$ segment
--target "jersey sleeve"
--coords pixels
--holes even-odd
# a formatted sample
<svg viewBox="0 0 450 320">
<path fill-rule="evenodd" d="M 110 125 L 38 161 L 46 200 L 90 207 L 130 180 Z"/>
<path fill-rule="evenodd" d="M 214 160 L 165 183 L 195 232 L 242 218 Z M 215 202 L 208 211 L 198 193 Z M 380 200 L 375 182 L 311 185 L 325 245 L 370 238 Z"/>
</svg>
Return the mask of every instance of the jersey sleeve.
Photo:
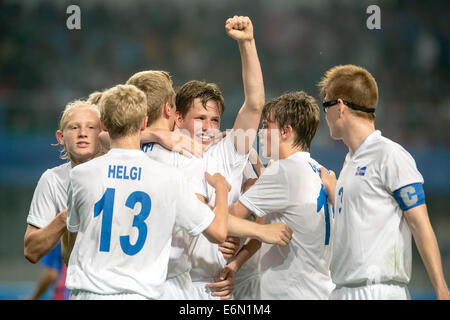
<svg viewBox="0 0 450 320">
<path fill-rule="evenodd" d="M 393 193 L 397 190 L 405 186 L 415 183 L 423 183 L 424 181 L 422 176 L 418 170 L 415 161 L 412 157 L 406 150 L 399 146 L 392 151 L 391 152 L 384 163 L 382 175 L 383 182 L 389 192 Z"/>
<path fill-rule="evenodd" d="M 287 180 L 284 172 L 281 172 L 279 165 L 275 162 L 274 164 L 268 167 L 253 186 L 239 198 L 239 201 L 248 209 L 260 217 L 262 217 L 268 214 L 281 212 L 288 206 L 288 196 L 286 188 L 287 184 Z"/>
<path fill-rule="evenodd" d="M 52 174 L 50 170 L 46 170 L 42 175 L 39 180 L 33 195 L 32 201 L 30 207 L 29 213 L 27 219 L 27 223 L 34 226 L 42 228 L 48 225 L 54 218 L 58 213 L 58 209 L 55 204 L 54 193 L 52 187 L 54 184 L 54 180 Z"/>
<path fill-rule="evenodd" d="M 73 233 L 78 232 L 78 230 L 80 223 L 80 219 L 78 211 L 76 210 L 77 208 L 75 201 L 76 199 L 77 186 L 76 182 L 73 178 L 73 175 L 72 175 L 75 170 L 70 171 L 70 179 L 68 189 L 68 198 L 67 202 L 68 207 L 67 212 L 67 227 L 68 231 Z"/>
<path fill-rule="evenodd" d="M 222 152 L 224 153 L 224 157 L 223 158 L 230 164 L 232 168 L 235 168 L 240 166 L 244 166 L 248 159 L 249 155 L 249 153 L 245 154 L 240 154 L 238 153 L 234 144 L 234 137 L 238 135 L 232 129 L 226 136 L 223 140 L 223 145 Z M 239 140 L 239 135 L 238 137 L 238 142 Z"/>
<path fill-rule="evenodd" d="M 194 237 L 206 230 L 215 218 L 214 212 L 205 204 L 200 201 L 195 195 L 188 180 L 184 176 L 179 176 L 175 191 L 176 203 L 176 216 L 175 223 L 186 230 L 190 236 Z"/>
</svg>

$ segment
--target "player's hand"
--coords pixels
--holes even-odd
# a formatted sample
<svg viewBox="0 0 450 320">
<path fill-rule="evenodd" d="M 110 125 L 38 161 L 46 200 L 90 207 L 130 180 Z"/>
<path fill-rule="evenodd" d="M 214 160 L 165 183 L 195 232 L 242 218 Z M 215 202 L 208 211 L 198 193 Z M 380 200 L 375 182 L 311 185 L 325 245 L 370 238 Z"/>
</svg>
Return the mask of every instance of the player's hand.
<svg viewBox="0 0 450 320">
<path fill-rule="evenodd" d="M 155 135 L 157 142 L 165 148 L 172 151 L 178 152 L 183 155 L 189 158 L 192 158 L 192 156 L 201 157 L 203 156 L 203 149 L 202 144 L 197 141 L 186 134 L 181 130 L 171 131 L 167 129 L 156 129 L 151 131 Z"/>
<path fill-rule="evenodd" d="M 226 241 L 219 245 L 219 251 L 221 252 L 225 259 L 230 259 L 235 255 L 238 250 L 240 246 L 240 239 L 239 237 L 227 236 Z"/>
<path fill-rule="evenodd" d="M 206 287 L 211 291 L 211 295 L 214 296 L 221 297 L 222 300 L 226 299 L 230 299 L 232 296 L 232 292 L 234 289 L 234 283 L 235 273 L 232 269 L 227 266 L 226 265 L 221 272 L 219 277 L 219 281 L 212 283 L 207 284 Z"/>
<path fill-rule="evenodd" d="M 215 173 L 214 175 L 210 175 L 208 172 L 205 172 L 205 176 L 206 180 L 208 183 L 209 184 L 217 190 L 219 188 L 225 188 L 228 192 L 231 190 L 231 186 L 227 181 L 220 173 Z"/>
<path fill-rule="evenodd" d="M 235 40 L 239 41 L 246 40 L 253 40 L 254 37 L 253 32 L 253 26 L 251 21 L 248 17 L 244 16 L 235 16 L 226 20 L 225 28 L 228 35 Z"/>
<path fill-rule="evenodd" d="M 438 292 L 437 296 L 437 300 L 450 300 L 450 293 L 447 288 L 447 291 L 442 293 L 440 293 Z"/>
<path fill-rule="evenodd" d="M 335 173 L 331 170 L 327 170 L 325 167 L 321 167 L 320 169 L 319 167 L 320 172 L 320 176 L 326 193 L 330 203 L 334 206 L 335 193 L 336 185 L 337 181 Z"/>
<path fill-rule="evenodd" d="M 293 231 L 286 224 L 279 222 L 275 222 L 277 223 L 268 224 L 261 226 L 266 230 L 262 234 L 261 238 L 259 240 L 266 243 L 271 244 L 275 244 L 279 245 L 283 247 L 287 246 L 291 240 Z"/>
</svg>

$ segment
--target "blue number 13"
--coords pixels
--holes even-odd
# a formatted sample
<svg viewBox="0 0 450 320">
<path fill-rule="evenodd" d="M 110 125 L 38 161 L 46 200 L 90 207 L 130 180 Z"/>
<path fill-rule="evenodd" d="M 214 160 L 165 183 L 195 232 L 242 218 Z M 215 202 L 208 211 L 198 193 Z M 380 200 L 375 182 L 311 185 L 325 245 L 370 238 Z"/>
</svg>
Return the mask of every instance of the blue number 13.
<svg viewBox="0 0 450 320">
<path fill-rule="evenodd" d="M 142 248 L 144 246 L 148 231 L 145 221 L 149 216 L 151 209 L 151 200 L 148 194 L 140 191 L 135 191 L 129 195 L 125 203 L 125 206 L 133 210 L 137 203 L 141 203 L 141 210 L 139 214 L 134 216 L 132 226 L 138 228 L 138 237 L 136 242 L 134 245 L 130 243 L 130 235 L 120 236 L 120 244 L 124 253 L 128 255 L 136 255 Z M 103 252 L 109 252 L 110 250 L 112 223 L 114 204 L 115 192 L 115 188 L 107 188 L 101 199 L 94 205 L 94 218 L 98 216 L 103 212 L 101 228 L 100 243 L 99 250 Z"/>
</svg>

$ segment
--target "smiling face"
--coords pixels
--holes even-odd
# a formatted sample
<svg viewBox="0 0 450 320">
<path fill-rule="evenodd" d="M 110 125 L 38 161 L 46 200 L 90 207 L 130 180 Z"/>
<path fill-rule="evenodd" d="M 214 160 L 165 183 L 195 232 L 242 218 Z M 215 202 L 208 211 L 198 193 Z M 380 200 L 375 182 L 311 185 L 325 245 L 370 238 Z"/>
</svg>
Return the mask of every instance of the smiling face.
<svg viewBox="0 0 450 320">
<path fill-rule="evenodd" d="M 177 126 L 181 129 L 187 130 L 191 136 L 205 147 L 209 146 L 214 140 L 214 135 L 220 128 L 220 122 L 221 118 L 218 103 L 214 100 L 208 100 L 204 107 L 200 98 L 194 98 L 192 106 L 183 118 L 180 114 L 177 120 Z"/>
<path fill-rule="evenodd" d="M 57 131 L 56 136 L 59 144 L 63 145 L 71 162 L 73 167 L 78 164 L 85 162 L 95 157 L 101 153 L 101 148 L 100 141 L 98 137 L 101 131 L 100 124 L 100 119 L 98 113 L 89 108 L 79 107 L 70 112 L 67 118 L 67 121 L 63 129 Z"/>
</svg>

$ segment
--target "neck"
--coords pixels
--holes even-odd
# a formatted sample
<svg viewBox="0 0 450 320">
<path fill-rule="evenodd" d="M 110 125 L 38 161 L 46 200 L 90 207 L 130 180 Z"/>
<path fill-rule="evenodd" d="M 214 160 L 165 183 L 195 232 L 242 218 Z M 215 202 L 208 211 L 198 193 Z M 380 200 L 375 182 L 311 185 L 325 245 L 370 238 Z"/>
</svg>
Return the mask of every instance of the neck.
<svg viewBox="0 0 450 320">
<path fill-rule="evenodd" d="M 158 129 L 162 129 L 174 131 L 174 123 L 168 119 L 162 116 L 160 118 L 155 121 L 144 130 L 146 130 L 150 131 Z"/>
<path fill-rule="evenodd" d="M 99 148 L 101 149 L 95 154 L 87 158 L 79 159 L 72 159 L 74 158 L 69 156 L 71 165 L 72 169 L 73 168 L 78 165 L 86 162 L 100 156 L 104 154 L 103 149 Z"/>
<path fill-rule="evenodd" d="M 110 146 L 111 148 L 128 149 L 140 149 L 140 130 L 138 133 L 121 137 L 115 139 L 111 139 Z"/>
<path fill-rule="evenodd" d="M 369 135 L 375 131 L 374 122 L 362 121 L 358 120 L 360 121 L 355 121 L 348 125 L 346 129 L 347 129 L 343 137 L 343 141 L 349 149 L 350 155 L 353 155 L 354 153 Z"/>
<path fill-rule="evenodd" d="M 279 149 L 279 159 L 285 159 L 297 152 L 302 152 L 304 151 L 301 146 L 293 147 L 291 143 L 288 144 L 283 143 L 281 143 Z"/>
</svg>

